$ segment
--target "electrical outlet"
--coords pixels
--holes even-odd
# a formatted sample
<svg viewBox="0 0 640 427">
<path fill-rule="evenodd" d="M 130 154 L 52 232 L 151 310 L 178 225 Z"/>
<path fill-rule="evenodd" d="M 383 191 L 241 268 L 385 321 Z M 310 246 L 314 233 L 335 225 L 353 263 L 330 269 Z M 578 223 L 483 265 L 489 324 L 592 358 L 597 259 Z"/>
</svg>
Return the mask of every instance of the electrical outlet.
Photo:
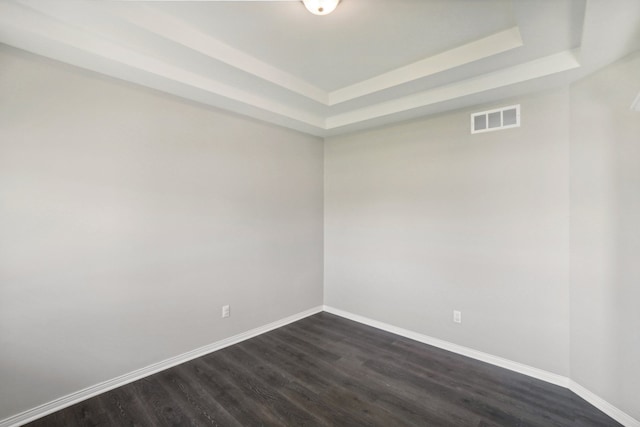
<svg viewBox="0 0 640 427">
<path fill-rule="evenodd" d="M 453 313 L 453 321 L 456 323 L 460 323 L 462 322 L 461 315 L 461 311 L 454 310 Z"/>
<path fill-rule="evenodd" d="M 230 316 L 230 307 L 229 305 L 225 305 L 223 306 L 222 307 L 222 318 L 226 318 Z"/>
</svg>

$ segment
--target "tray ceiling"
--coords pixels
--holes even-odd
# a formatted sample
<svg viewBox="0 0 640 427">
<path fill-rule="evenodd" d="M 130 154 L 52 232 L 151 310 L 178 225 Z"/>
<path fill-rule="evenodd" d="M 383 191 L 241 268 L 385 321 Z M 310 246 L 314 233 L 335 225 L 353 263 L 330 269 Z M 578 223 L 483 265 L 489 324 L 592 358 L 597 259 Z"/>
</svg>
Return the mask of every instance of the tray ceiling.
<svg viewBox="0 0 640 427">
<path fill-rule="evenodd" d="M 640 2 L 636 0 L 344 0 L 331 15 L 322 17 L 309 14 L 300 1 L 174 1 L 0 0 L 0 42 L 48 57 L 203 103 L 319 136 L 325 136 L 372 127 L 566 84 L 640 48 Z"/>
</svg>

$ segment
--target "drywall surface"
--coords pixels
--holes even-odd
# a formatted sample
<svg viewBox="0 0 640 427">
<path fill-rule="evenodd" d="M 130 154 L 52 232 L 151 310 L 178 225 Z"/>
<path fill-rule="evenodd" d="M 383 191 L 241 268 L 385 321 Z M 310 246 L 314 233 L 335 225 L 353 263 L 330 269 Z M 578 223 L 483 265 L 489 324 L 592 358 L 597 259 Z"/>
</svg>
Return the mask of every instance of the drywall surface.
<svg viewBox="0 0 640 427">
<path fill-rule="evenodd" d="M 322 304 L 323 154 L 322 140 L 203 107 L 28 54 L 0 45 L 0 419 L 125 373 Z M 221 305 L 231 304 L 231 318 L 221 319 Z"/>
<path fill-rule="evenodd" d="M 640 287 L 640 113 L 629 108 L 640 88 L 640 54 L 636 54 L 603 69 L 571 86 L 571 373 L 572 379 L 633 417 L 640 420 Z"/>
<path fill-rule="evenodd" d="M 326 140 L 325 151 L 325 304 L 333 307 L 565 376 L 569 375 L 569 181 L 568 88 L 445 115 Z M 470 135 L 470 112 L 521 103 L 522 124 L 520 128 Z M 462 324 L 453 323 L 452 310 L 462 311 Z"/>
</svg>

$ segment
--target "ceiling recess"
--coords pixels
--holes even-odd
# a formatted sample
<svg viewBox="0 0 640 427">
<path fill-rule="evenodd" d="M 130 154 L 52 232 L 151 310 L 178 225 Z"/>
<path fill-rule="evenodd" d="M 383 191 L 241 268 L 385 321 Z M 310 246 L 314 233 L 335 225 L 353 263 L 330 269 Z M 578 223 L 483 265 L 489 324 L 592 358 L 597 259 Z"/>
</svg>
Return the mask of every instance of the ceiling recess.
<svg viewBox="0 0 640 427">
<path fill-rule="evenodd" d="M 163 1 L 83 2 L 72 0 L 0 0 L 0 42 L 47 57 L 192 100 L 318 136 L 329 136 L 484 103 L 497 102 L 504 98 L 568 84 L 640 48 L 640 2 L 636 0 L 555 0 L 551 2 L 493 0 L 454 2 L 447 0 L 345 0 L 330 14 L 319 19 L 301 6 L 300 1 L 239 1 L 167 2 Z"/>
</svg>

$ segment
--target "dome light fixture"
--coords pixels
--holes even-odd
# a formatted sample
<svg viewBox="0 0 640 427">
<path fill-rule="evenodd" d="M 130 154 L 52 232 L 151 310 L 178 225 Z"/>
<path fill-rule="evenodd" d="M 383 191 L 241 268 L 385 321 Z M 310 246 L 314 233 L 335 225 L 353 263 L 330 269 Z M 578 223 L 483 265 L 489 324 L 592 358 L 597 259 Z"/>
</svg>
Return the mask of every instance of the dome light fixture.
<svg viewBox="0 0 640 427">
<path fill-rule="evenodd" d="M 335 10 L 340 0 L 302 0 L 305 6 L 312 14 L 319 15 L 327 15 Z"/>
</svg>

